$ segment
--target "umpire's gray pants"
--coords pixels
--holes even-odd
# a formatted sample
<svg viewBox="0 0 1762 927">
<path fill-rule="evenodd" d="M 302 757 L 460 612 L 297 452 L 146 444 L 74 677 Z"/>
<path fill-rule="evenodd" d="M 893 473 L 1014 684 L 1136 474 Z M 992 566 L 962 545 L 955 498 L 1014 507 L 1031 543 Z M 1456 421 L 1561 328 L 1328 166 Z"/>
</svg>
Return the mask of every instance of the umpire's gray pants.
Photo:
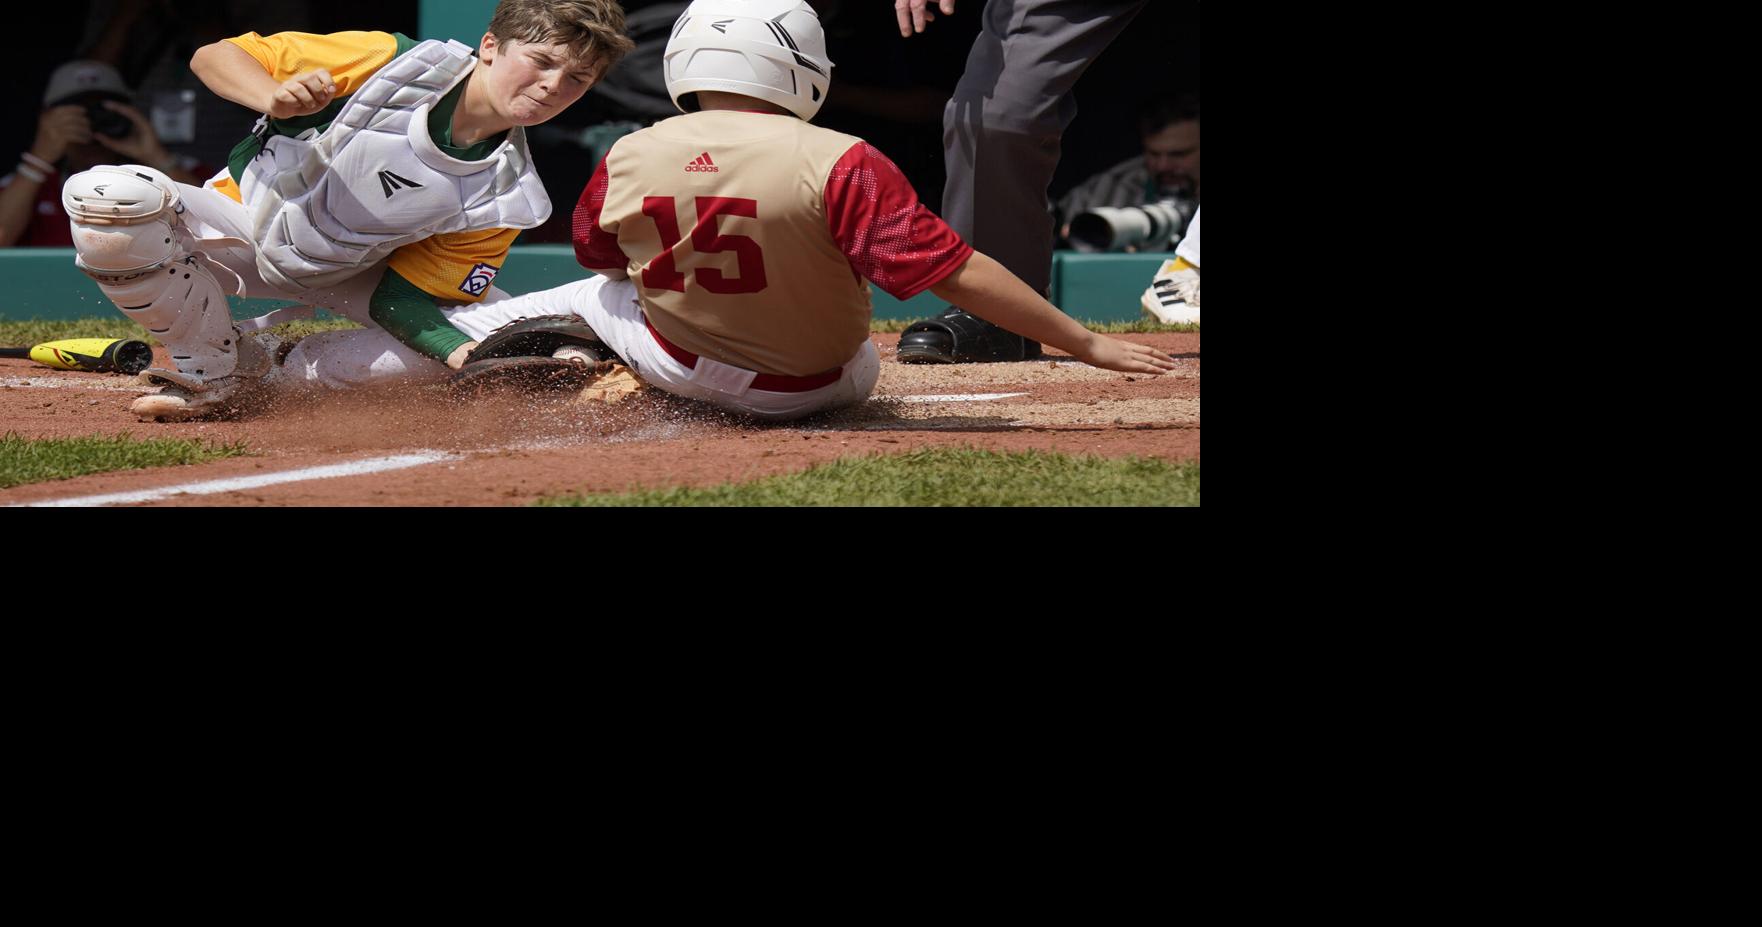
<svg viewBox="0 0 1762 927">
<path fill-rule="evenodd" d="M 1060 157 L 1060 138 L 1078 110 L 1071 90 L 1084 71 L 1145 5 L 1145 0 L 989 0 L 982 13 L 982 29 L 969 55 L 966 70 L 943 115 L 947 181 L 941 215 L 969 244 L 995 259 L 1039 292 L 1049 288 L 1054 234 L 1045 196 Z"/>
</svg>

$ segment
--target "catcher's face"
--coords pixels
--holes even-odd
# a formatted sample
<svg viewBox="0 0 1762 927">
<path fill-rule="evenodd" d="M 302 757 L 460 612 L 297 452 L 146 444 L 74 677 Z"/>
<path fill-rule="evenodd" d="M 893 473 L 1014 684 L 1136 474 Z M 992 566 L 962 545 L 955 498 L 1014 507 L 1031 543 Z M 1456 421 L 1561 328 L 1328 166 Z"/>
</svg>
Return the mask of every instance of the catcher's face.
<svg viewBox="0 0 1762 927">
<path fill-rule="evenodd" d="M 480 58 L 484 66 L 483 75 L 488 82 L 490 105 L 512 125 L 533 126 L 549 120 L 580 99 L 598 79 L 599 70 L 595 64 L 572 57 L 567 45 L 529 43 L 516 40 L 501 44 L 493 35 L 486 34 L 480 47 Z"/>
</svg>

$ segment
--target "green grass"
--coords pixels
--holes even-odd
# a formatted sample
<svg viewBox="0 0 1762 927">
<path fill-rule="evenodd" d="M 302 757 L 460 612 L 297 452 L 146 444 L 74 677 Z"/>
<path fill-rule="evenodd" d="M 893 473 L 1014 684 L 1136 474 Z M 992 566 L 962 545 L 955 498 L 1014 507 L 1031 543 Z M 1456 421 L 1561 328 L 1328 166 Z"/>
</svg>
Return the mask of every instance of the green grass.
<svg viewBox="0 0 1762 927">
<path fill-rule="evenodd" d="M 108 338 L 141 340 L 153 345 L 159 344 L 143 327 L 118 313 L 113 317 L 93 317 L 74 320 L 58 320 L 0 321 L 0 346 L 29 347 L 45 342 L 83 338 Z M 312 333 L 358 328 L 362 326 L 346 319 L 290 321 L 269 330 L 288 341 L 296 341 Z"/>
<path fill-rule="evenodd" d="M 1171 463 L 1155 459 L 1076 456 L 1038 451 L 1003 453 L 973 449 L 927 449 L 896 455 L 854 457 L 816 466 L 800 473 L 700 489 L 679 488 L 618 494 L 549 497 L 533 503 L 542 506 L 1092 506 L 1200 506 L 1200 463 Z"/>
<path fill-rule="evenodd" d="M 71 339 L 96 338 L 141 340 L 153 344 L 158 344 L 143 327 L 119 314 L 109 318 L 84 318 L 76 320 L 56 320 L 0 321 L 0 346 L 17 347 L 32 347 L 40 343 Z"/>
<path fill-rule="evenodd" d="M 1177 323 L 1173 324 L 1142 320 L 1136 320 L 1124 322 L 1100 322 L 1092 320 L 1086 320 L 1082 323 L 1089 329 L 1096 332 L 1113 335 L 1139 333 L 1200 333 L 1200 323 Z"/>
<path fill-rule="evenodd" d="M 363 328 L 360 324 L 345 318 L 336 318 L 323 320 L 305 320 L 288 322 L 269 328 L 270 332 L 290 342 L 295 342 L 309 335 L 324 332 Z"/>
<path fill-rule="evenodd" d="M 0 489 L 109 471 L 189 464 L 245 455 L 245 443 L 216 444 L 184 439 L 159 439 L 137 440 L 126 435 L 28 440 L 10 432 L 0 437 Z"/>
</svg>

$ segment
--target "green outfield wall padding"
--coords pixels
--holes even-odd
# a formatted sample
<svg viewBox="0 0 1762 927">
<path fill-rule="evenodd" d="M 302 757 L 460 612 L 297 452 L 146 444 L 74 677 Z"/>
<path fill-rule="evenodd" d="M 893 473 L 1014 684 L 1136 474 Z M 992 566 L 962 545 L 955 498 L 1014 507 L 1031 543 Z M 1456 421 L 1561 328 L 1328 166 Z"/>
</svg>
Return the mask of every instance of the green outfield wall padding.
<svg viewBox="0 0 1762 927">
<path fill-rule="evenodd" d="M 100 293 L 95 283 L 74 267 L 72 249 L 18 248 L 0 250 L 0 278 L 11 282 L 0 302 L 0 320 L 58 320 L 110 315 L 117 311 Z M 1123 321 L 1139 317 L 1138 299 L 1162 259 L 1159 255 L 1057 253 L 1054 259 L 1052 301 L 1077 318 L 1105 321 Z M 565 245 L 515 246 L 495 285 L 515 295 L 555 287 L 588 274 L 576 264 L 572 247 Z M 876 319 L 921 319 L 943 312 L 947 304 L 927 292 L 902 303 L 876 288 L 871 288 Z M 246 319 L 288 304 L 280 301 L 233 299 L 234 316 Z"/>
<path fill-rule="evenodd" d="M 1102 321 L 1128 321 L 1141 316 L 1139 301 L 1161 263 L 1170 254 L 1086 254 L 1074 252 L 1060 252 L 1055 255 L 1052 301 L 1074 318 Z"/>
<path fill-rule="evenodd" d="M 496 6 L 495 0 L 419 0 L 419 33 L 412 38 L 423 39 L 455 39 L 475 49 L 484 33 Z"/>
</svg>

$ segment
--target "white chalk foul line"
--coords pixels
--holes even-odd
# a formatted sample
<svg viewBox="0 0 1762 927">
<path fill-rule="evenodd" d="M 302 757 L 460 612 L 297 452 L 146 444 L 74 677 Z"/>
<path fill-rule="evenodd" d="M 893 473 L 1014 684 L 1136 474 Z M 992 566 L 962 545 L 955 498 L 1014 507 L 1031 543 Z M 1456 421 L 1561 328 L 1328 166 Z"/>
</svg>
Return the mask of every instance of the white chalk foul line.
<svg viewBox="0 0 1762 927">
<path fill-rule="evenodd" d="M 438 452 L 423 452 L 240 478 L 208 481 L 134 492 L 79 497 L 22 504 L 14 507 L 87 507 L 149 502 L 177 495 L 208 495 L 239 491 L 295 482 L 363 475 L 409 468 L 460 458 L 457 454 Z"/>
<path fill-rule="evenodd" d="M 942 395 L 921 395 L 897 397 L 900 401 L 910 403 L 962 402 L 980 402 L 993 401 L 1030 395 L 1027 393 L 1010 393 L 1006 394 L 964 394 Z"/>
</svg>

